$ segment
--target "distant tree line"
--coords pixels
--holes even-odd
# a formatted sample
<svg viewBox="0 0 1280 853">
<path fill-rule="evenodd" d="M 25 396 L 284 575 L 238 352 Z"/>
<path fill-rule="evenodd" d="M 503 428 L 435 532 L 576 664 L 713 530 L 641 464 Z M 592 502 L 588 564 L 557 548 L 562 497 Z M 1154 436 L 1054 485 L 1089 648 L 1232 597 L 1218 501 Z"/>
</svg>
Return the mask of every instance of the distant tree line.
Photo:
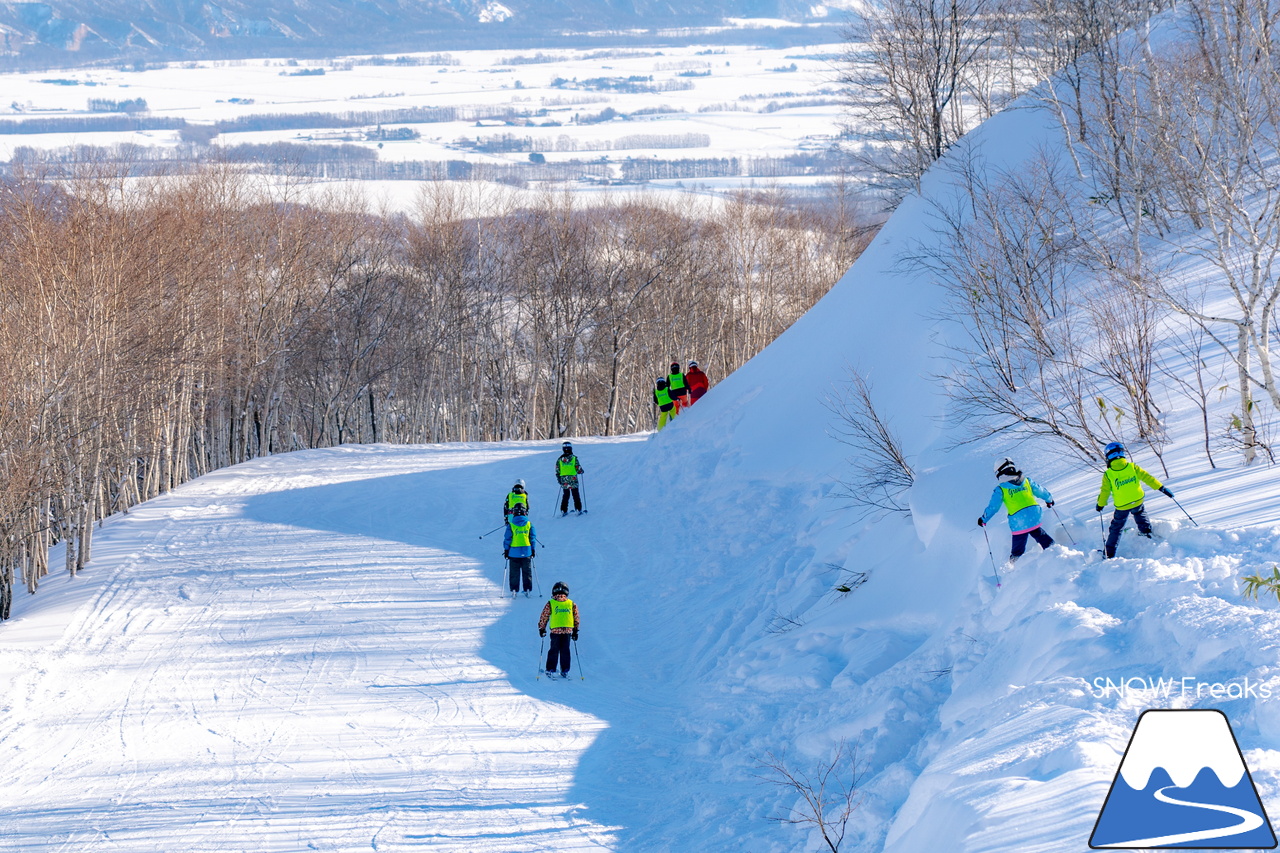
<svg viewBox="0 0 1280 853">
<path fill-rule="evenodd" d="M 260 173 L 340 180 L 402 180 L 425 181 L 462 180 L 494 181 L 519 186 L 534 182 L 570 182 L 585 178 L 605 182 L 616 179 L 631 183 L 660 179 L 694 179 L 720 177 L 772 178 L 840 174 L 845 162 L 835 151 L 806 152 L 776 157 L 734 157 L 677 159 L 629 158 L 617 161 L 587 160 L 493 163 L 481 163 L 462 160 L 436 161 L 399 161 L 379 159 L 377 150 L 362 145 L 277 142 L 210 147 L 194 145 L 174 150 L 128 144 L 110 147 L 77 146 L 50 150 L 19 146 L 14 150 L 9 171 L 54 166 L 71 167 L 84 162 L 109 163 L 131 176 L 185 173 L 201 164 L 222 163 L 250 164 Z M 524 150 L 522 138 L 512 137 L 515 151 Z"/>
<path fill-rule="evenodd" d="M 553 79 L 550 85 L 555 88 L 626 93 L 655 93 L 675 91 L 685 91 L 693 89 L 694 85 L 691 81 L 670 79 L 655 81 L 652 75 L 632 75 L 627 77 L 597 77 L 580 80 L 576 78 L 570 79 L 559 77 Z"/>
<path fill-rule="evenodd" d="M 519 153 L 556 151 L 560 152 L 643 149 L 703 148 L 711 146 L 710 135 L 703 133 L 664 134 L 631 134 L 612 139 L 581 140 L 563 133 L 554 140 L 510 133 L 477 137 L 474 142 L 464 139 L 457 143 L 487 153 Z"/>
<path fill-rule="evenodd" d="M 285 130 L 346 128 L 385 124 L 437 123 L 461 121 L 511 121 L 528 120 L 532 112 L 501 105 L 474 105 L 470 106 L 426 107 L 338 113 L 309 112 L 305 113 L 256 114 L 204 124 L 191 125 L 181 118 L 130 115 L 110 116 L 55 117 L 0 121 L 0 134 L 87 133 L 97 132 L 182 129 L 188 127 L 212 128 L 215 134 Z"/>
<path fill-rule="evenodd" d="M 627 432 L 651 426 L 651 378 L 674 358 L 695 357 L 718 380 L 758 352 L 827 291 L 861 249 L 863 228 L 846 203 L 802 209 L 777 199 L 744 196 L 713 207 L 696 203 L 606 199 L 587 204 L 567 193 L 548 193 L 531 206 L 487 185 L 428 185 L 413 216 L 379 216 L 351 197 L 304 197 L 297 181 L 253 178 L 233 166 L 207 166 L 185 176 L 126 183 L 120 170 L 83 165 L 73 175 L 17 170 L 0 187 L 0 477 L 0 617 L 6 617 L 15 586 L 34 592 L 49 571 L 50 546 L 65 545 L 64 570 L 74 574 L 91 559 L 94 523 L 207 471 L 268 454 L 345 443 L 524 439 Z"/>
<path fill-rule="evenodd" d="M 147 102 L 144 98 L 140 98 L 119 100 L 102 98 L 90 98 L 87 103 L 87 109 L 91 112 L 125 113 L 130 114 L 147 112 L 149 108 Z"/>
<path fill-rule="evenodd" d="M 0 121 L 0 134 L 11 135 L 28 135 L 54 133 L 76 133 L 131 132 L 143 130 L 176 130 L 187 126 L 186 119 L 122 114 L 114 115 L 71 117 L 46 117 L 25 119 L 13 121 Z"/>
</svg>

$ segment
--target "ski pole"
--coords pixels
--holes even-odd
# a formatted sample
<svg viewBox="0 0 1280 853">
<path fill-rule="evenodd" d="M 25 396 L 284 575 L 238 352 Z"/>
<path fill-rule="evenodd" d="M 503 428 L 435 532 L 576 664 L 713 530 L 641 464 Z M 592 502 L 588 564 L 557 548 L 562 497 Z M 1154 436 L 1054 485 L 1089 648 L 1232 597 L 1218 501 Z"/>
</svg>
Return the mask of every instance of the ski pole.
<svg viewBox="0 0 1280 853">
<path fill-rule="evenodd" d="M 542 597 L 542 593 L 540 584 L 540 580 L 536 571 L 536 559 L 531 557 L 531 571 L 535 585 L 537 588 L 540 598 Z"/>
<path fill-rule="evenodd" d="M 576 639 L 572 641 L 574 649 L 574 657 L 577 658 L 580 674 L 580 680 L 585 680 L 585 673 L 582 666 L 582 662 Z"/>
<path fill-rule="evenodd" d="M 586 511 L 585 482 L 584 475 L 579 473 L 579 496 L 582 503 L 583 511 Z"/>
<path fill-rule="evenodd" d="M 990 560 L 997 583 L 997 589 L 1001 588 L 1002 585 L 991 548 L 988 534 L 984 525 L 982 528 L 986 542 Z"/>
<path fill-rule="evenodd" d="M 540 645 L 538 663 L 538 673 L 535 680 L 539 680 L 545 668 L 544 652 L 543 651 L 545 644 L 545 639 L 540 637 Z"/>
<path fill-rule="evenodd" d="M 505 521 L 504 524 L 494 528 L 486 533 L 479 536 L 478 538 L 482 539 L 502 528 L 505 526 Z"/>
<path fill-rule="evenodd" d="M 510 589 L 511 562 L 510 558 L 506 558 L 505 562 L 506 564 L 506 569 L 504 577 L 504 594 L 505 596 L 505 591 Z"/>
<path fill-rule="evenodd" d="M 1102 551 L 1106 556 L 1106 536 L 1105 527 L 1103 521 L 1102 515 L 1100 512 L 1098 515 L 1100 526 L 1100 534 L 1102 538 L 1102 544 L 1103 546 Z"/>
<path fill-rule="evenodd" d="M 1199 526 L 1195 520 L 1182 506 L 1172 495 L 1169 495 L 1170 498 L 1188 518 L 1195 526 Z"/>
<path fill-rule="evenodd" d="M 1056 509 L 1056 506 L 1049 507 L 1052 509 L 1064 533 L 1066 534 L 1068 539 L 1073 546 L 1076 544 L 1073 537 L 1062 520 Z"/>
</svg>

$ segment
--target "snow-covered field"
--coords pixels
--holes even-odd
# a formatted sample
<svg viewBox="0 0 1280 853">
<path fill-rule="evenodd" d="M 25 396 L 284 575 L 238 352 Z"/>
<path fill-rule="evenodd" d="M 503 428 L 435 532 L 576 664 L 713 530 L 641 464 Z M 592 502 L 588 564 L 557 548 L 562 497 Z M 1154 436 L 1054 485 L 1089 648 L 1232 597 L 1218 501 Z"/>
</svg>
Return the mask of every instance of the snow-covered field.
<svg viewBox="0 0 1280 853">
<path fill-rule="evenodd" d="M 847 276 L 796 325 L 660 434 L 574 440 L 584 468 L 588 516 L 552 517 L 554 441 L 421 447 L 344 447 L 265 459 L 208 475 L 104 525 L 92 564 L 78 579 L 52 578 L 0 628 L 1 851 L 34 851 L 591 851 L 696 853 L 827 849 L 814 831 L 773 821 L 798 804 L 760 766 L 770 755 L 811 774 L 845 741 L 855 749 L 862 793 L 841 850 L 1082 853 L 1138 715 L 1147 707 L 1219 708 L 1228 715 L 1265 805 L 1280 807 L 1280 611 L 1241 599 L 1238 579 L 1280 563 L 1280 490 L 1269 467 L 1210 469 L 1198 446 L 1196 412 L 1169 400 L 1169 484 L 1200 527 L 1158 493 L 1149 499 L 1159 541 L 1122 539 L 1118 560 L 1099 561 L 1100 529 L 1093 503 L 1101 476 L 1047 444 L 953 446 L 957 433 L 934 375 L 943 369 L 935 283 L 900 272 L 898 254 L 928 239 L 926 202 L 912 198 L 901 207 Z M 917 466 L 911 514 L 855 523 L 837 495 L 848 449 L 828 436 L 833 418 L 822 402 L 850 364 L 863 370 Z M 566 580 L 584 619 L 574 679 L 539 680 L 538 600 L 504 598 L 499 539 L 499 501 L 517 477 L 531 484 L 541 594 Z M 996 586 L 986 538 L 974 524 L 993 486 L 992 461 L 1010 453 L 1059 501 L 1047 527 L 1061 546 L 1029 555 Z M 1005 113 L 965 139 L 1010 166 L 1046 144 L 1035 113 Z M 1007 532 L 988 527 L 996 561 L 1007 551 Z M 940 175 L 926 182 L 926 194 L 948 191 Z M 1164 679 L 1165 689 L 1140 689 L 1142 679 Z"/>
<path fill-rule="evenodd" d="M 361 132 L 378 126 L 226 132 L 216 138 L 215 145 L 280 142 L 337 144 L 343 141 L 376 150 L 383 161 L 467 161 L 475 163 L 528 163 L 528 151 L 488 153 L 463 144 L 508 134 L 530 138 L 549 163 L 570 159 L 622 161 L 630 157 L 662 160 L 777 157 L 826 150 L 839 132 L 838 59 L 844 44 L 822 44 L 785 48 L 696 45 L 620 50 L 470 51 L 412 55 L 412 59 L 450 64 L 368 65 L 350 57 L 324 61 L 276 59 L 176 64 L 142 70 L 83 69 L 0 75 L 0 121 L 105 116 L 87 111 L 90 99 L 115 102 L 146 100 L 149 116 L 205 124 L 266 114 L 359 113 L 427 107 L 460 107 L 465 112 L 455 121 L 386 125 L 387 131 L 406 126 L 422 134 L 415 140 L 365 140 Z M 135 132 L 0 134 L 0 160 L 9 160 L 22 145 L 42 149 L 127 143 L 170 149 L 180 145 L 178 130 L 143 130 Z M 500 108 L 532 114 L 527 123 L 513 124 L 471 116 L 473 112 Z M 687 137 L 688 147 L 656 147 L 653 137 Z M 608 108 L 626 116 L 612 121 L 585 123 Z M 609 88 L 627 82 L 658 91 L 630 92 Z"/>
</svg>

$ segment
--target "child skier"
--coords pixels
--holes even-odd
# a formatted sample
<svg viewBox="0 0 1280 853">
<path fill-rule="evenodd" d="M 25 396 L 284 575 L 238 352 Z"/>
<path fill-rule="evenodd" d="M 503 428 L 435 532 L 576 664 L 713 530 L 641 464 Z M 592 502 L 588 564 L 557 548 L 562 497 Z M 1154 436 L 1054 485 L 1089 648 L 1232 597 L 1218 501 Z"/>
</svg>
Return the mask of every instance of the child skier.
<svg viewBox="0 0 1280 853">
<path fill-rule="evenodd" d="M 1053 507 L 1054 501 L 1051 494 L 1022 473 L 1011 459 L 1006 457 L 996 464 L 995 473 L 998 483 L 984 512 L 978 519 L 978 525 L 983 528 L 1003 505 L 1008 515 L 1008 522 L 1012 537 L 1011 553 L 1008 562 L 1010 566 L 1025 553 L 1028 537 L 1033 538 L 1045 550 L 1055 542 L 1041 527 L 1042 511 L 1037 499 L 1044 501 L 1047 507 Z"/>
<path fill-rule="evenodd" d="M 521 509 L 525 515 L 529 515 L 528 497 L 523 479 L 518 479 L 504 500 L 503 522 L 508 522 L 511 516 Z"/>
<path fill-rule="evenodd" d="M 657 429 L 661 430 L 671 418 L 675 418 L 675 402 L 668 389 L 668 385 L 666 377 L 661 377 L 656 380 L 655 389 L 653 393 L 654 402 L 659 411 Z"/>
<path fill-rule="evenodd" d="M 569 499 L 572 497 L 576 513 L 580 515 L 584 512 L 579 485 L 579 476 L 585 472 L 577 458 L 569 441 L 565 441 L 562 446 L 562 454 L 556 461 L 556 476 L 562 491 L 562 498 L 560 504 L 560 516 L 567 515 Z"/>
<path fill-rule="evenodd" d="M 687 403 L 688 387 L 685 377 L 678 361 L 673 361 L 670 365 L 670 371 L 666 378 L 669 393 L 676 406 L 677 411 Z"/>
<path fill-rule="evenodd" d="M 510 517 L 504 536 L 503 555 L 508 561 L 509 588 L 513 599 L 520 590 L 522 581 L 525 597 L 530 597 L 532 589 L 532 560 L 535 555 L 536 532 L 533 525 L 522 509 Z"/>
<path fill-rule="evenodd" d="M 539 620 L 539 636 L 545 637 L 549 626 L 551 633 L 550 646 L 546 662 L 546 673 L 548 677 L 554 676 L 558 664 L 561 677 L 567 679 L 571 664 L 570 640 L 577 642 L 580 624 L 578 606 L 568 598 L 569 588 L 565 583 L 557 581 L 553 586 L 552 598 L 544 607 Z"/>
<path fill-rule="evenodd" d="M 1107 463 L 1095 509 L 1099 513 L 1103 512 L 1109 500 L 1114 503 L 1115 509 L 1104 545 L 1105 558 L 1114 558 L 1120 536 L 1128 518 L 1132 515 L 1140 535 L 1152 539 L 1152 528 L 1145 511 L 1143 483 L 1172 498 L 1174 494 L 1151 474 L 1128 459 L 1126 449 L 1121 443 L 1113 442 L 1105 446 L 1104 453 Z"/>
</svg>

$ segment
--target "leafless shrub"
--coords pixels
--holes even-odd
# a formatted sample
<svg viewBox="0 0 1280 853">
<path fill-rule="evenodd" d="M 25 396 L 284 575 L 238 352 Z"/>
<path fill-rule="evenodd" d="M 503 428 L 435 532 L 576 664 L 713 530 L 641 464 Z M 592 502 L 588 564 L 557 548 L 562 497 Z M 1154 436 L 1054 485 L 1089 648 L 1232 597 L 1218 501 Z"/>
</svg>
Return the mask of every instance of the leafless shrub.
<svg viewBox="0 0 1280 853">
<path fill-rule="evenodd" d="M 1220 374 L 1212 376 L 1204 352 L 1206 344 L 1203 330 L 1196 329 L 1189 336 L 1178 339 L 1171 346 L 1171 352 L 1182 360 L 1190 372 L 1181 366 L 1175 367 L 1165 362 L 1160 363 L 1159 371 L 1163 379 L 1170 383 L 1195 405 L 1201 420 L 1206 458 L 1212 469 L 1217 467 L 1212 455 L 1210 416 L 1210 401 L 1212 389 L 1221 386 L 1223 378 Z"/>
<path fill-rule="evenodd" d="M 794 614 L 785 614 L 780 611 L 774 610 L 765 629 L 767 633 L 774 634 L 784 634 L 803 626 L 803 622 Z"/>
<path fill-rule="evenodd" d="M 829 434 L 854 449 L 855 455 L 849 460 L 854 470 L 853 478 L 841 482 L 845 489 L 841 494 L 860 514 L 860 519 L 878 512 L 910 514 L 907 493 L 915 481 L 915 474 L 900 439 L 875 407 L 869 382 L 854 370 L 849 370 L 849 381 L 835 390 L 823 403 L 836 418 Z"/>
<path fill-rule="evenodd" d="M 784 758 L 771 753 L 757 764 L 767 773 L 756 777 L 798 796 L 798 803 L 786 815 L 768 818 L 783 824 L 805 826 L 817 829 L 831 853 L 838 853 L 845 837 L 849 820 L 860 805 L 858 787 L 861 776 L 855 749 L 842 739 L 829 759 L 821 761 L 810 772 L 794 769 Z"/>
<path fill-rule="evenodd" d="M 837 585 L 832 589 L 843 596 L 852 592 L 867 582 L 870 577 L 870 572 L 850 569 L 841 564 L 828 563 L 826 568 L 838 574 L 839 578 Z"/>
</svg>

